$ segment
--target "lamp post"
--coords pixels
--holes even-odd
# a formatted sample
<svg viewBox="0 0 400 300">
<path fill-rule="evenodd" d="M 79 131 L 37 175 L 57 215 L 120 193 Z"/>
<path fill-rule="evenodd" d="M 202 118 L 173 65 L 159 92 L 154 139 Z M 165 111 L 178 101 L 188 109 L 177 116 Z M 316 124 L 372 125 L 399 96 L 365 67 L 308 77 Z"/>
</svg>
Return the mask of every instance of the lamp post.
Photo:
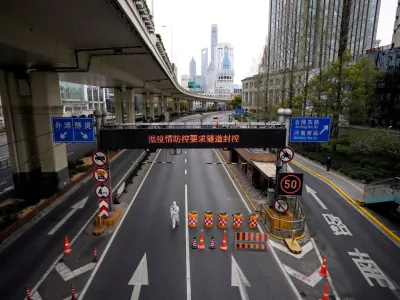
<svg viewBox="0 0 400 300">
<path fill-rule="evenodd" d="M 172 55 L 173 51 L 172 53 L 173 45 L 173 32 L 171 27 L 165 25 L 161 26 L 164 28 L 168 28 L 170 31 L 171 39 L 170 48 L 171 62 L 172 64 L 172 57 L 173 53 Z"/>
</svg>

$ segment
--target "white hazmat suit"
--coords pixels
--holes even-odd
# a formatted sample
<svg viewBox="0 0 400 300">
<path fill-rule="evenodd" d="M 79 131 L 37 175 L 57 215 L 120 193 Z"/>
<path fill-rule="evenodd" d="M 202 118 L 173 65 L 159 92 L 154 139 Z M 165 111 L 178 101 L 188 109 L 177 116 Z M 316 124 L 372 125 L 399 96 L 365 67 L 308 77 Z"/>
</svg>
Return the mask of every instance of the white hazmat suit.
<svg viewBox="0 0 400 300">
<path fill-rule="evenodd" d="M 172 204 L 172 206 L 170 208 L 171 217 L 172 221 L 172 229 L 174 229 L 176 228 L 174 227 L 179 225 L 179 207 L 177 206 L 175 200 Z"/>
</svg>

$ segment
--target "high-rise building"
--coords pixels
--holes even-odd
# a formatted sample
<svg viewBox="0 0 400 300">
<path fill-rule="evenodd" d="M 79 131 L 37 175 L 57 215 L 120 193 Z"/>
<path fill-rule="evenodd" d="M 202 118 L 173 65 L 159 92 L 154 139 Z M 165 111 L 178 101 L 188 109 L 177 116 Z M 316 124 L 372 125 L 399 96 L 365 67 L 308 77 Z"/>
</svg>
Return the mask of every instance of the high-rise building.
<svg viewBox="0 0 400 300">
<path fill-rule="evenodd" d="M 208 50 L 207 48 L 203 48 L 201 51 L 201 76 L 205 77 L 207 73 L 208 63 Z"/>
<path fill-rule="evenodd" d="M 189 65 L 189 71 L 190 81 L 194 82 L 194 81 L 196 74 L 196 62 L 193 57 L 192 58 Z"/>
<path fill-rule="evenodd" d="M 189 90 L 188 85 L 188 84 L 190 80 L 190 75 L 182 75 L 181 78 L 181 85 L 184 89 Z"/>
<path fill-rule="evenodd" d="M 218 29 L 217 24 L 212 24 L 211 29 L 211 65 L 213 65 L 215 56 L 215 48 L 218 44 Z"/>
<path fill-rule="evenodd" d="M 175 75 L 176 79 L 178 79 L 178 72 L 177 65 L 174 63 L 172 63 L 172 68 L 173 72 Z"/>
<path fill-rule="evenodd" d="M 398 2 L 398 4 L 395 17 L 394 28 L 393 33 L 392 42 L 394 45 L 394 47 L 399 47 L 400 45 L 400 2 Z"/>
<path fill-rule="evenodd" d="M 216 74 L 215 83 L 215 96 L 219 98 L 230 98 L 233 93 L 234 87 L 234 53 L 233 48 L 230 43 L 219 43 L 215 48 L 215 59 L 214 57 L 215 65 L 215 76 Z"/>
</svg>

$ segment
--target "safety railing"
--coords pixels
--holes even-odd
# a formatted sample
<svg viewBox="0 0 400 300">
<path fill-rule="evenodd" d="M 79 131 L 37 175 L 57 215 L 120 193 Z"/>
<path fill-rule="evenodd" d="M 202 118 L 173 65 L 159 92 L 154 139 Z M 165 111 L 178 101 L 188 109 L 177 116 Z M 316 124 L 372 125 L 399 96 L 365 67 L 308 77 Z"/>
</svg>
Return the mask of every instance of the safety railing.
<svg viewBox="0 0 400 300">
<path fill-rule="evenodd" d="M 303 208 L 298 198 L 299 197 L 288 197 L 284 200 L 286 200 L 289 206 L 288 213 L 284 214 L 279 214 L 275 213 L 273 208 L 268 207 L 268 204 L 261 204 L 260 208 L 257 212 L 259 215 L 260 219 L 266 228 L 270 233 L 283 238 L 290 238 L 295 230 L 296 236 L 302 236 L 305 231 L 305 224 L 306 216 Z"/>
<path fill-rule="evenodd" d="M 394 177 L 396 178 L 387 179 L 375 182 L 370 184 L 366 184 L 364 188 L 364 199 L 366 198 L 381 197 L 379 196 L 392 195 L 399 196 L 400 198 L 400 178 L 398 177 Z"/>
</svg>

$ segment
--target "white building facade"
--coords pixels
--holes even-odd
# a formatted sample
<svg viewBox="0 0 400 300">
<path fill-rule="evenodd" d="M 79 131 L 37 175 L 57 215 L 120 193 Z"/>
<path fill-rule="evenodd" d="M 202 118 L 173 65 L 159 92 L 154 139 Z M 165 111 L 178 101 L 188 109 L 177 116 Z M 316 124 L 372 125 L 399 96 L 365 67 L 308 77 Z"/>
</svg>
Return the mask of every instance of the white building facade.
<svg viewBox="0 0 400 300">
<path fill-rule="evenodd" d="M 189 90 L 188 85 L 188 84 L 190 80 L 190 75 L 181 75 L 181 85 L 185 90 Z"/>
</svg>

